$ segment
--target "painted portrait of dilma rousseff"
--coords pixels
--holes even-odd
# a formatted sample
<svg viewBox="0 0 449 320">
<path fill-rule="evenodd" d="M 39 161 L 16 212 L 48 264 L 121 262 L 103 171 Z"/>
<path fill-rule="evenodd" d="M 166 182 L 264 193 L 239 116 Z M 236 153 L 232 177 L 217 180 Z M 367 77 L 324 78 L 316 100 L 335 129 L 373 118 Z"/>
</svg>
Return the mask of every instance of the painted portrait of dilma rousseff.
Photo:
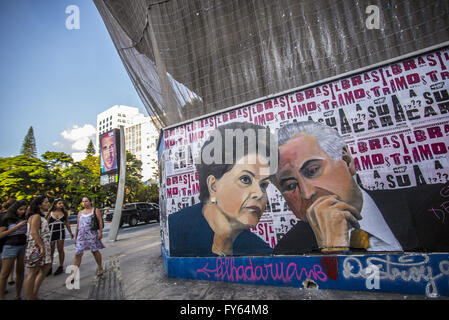
<svg viewBox="0 0 449 320">
<path fill-rule="evenodd" d="M 269 128 L 249 123 L 234 122 L 216 128 L 201 147 L 200 159 L 196 167 L 198 172 L 200 188 L 200 203 L 190 206 L 170 215 L 168 219 L 170 256 L 229 256 L 252 255 L 270 255 L 273 251 L 271 247 L 248 229 L 256 227 L 265 209 L 267 202 L 267 188 L 273 173 L 269 165 L 272 141 L 272 137 Z M 230 131 L 254 134 L 244 135 L 244 139 L 239 140 L 238 134 L 225 134 Z M 211 155 L 212 161 L 206 161 L 205 153 Z"/>
</svg>

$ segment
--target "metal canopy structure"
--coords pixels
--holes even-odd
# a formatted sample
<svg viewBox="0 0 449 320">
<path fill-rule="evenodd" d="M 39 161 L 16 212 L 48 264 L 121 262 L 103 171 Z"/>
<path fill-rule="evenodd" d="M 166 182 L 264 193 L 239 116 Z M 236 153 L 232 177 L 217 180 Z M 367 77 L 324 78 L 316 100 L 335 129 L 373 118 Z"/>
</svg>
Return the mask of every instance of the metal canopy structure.
<svg viewBox="0 0 449 320">
<path fill-rule="evenodd" d="M 358 0 L 354 1 L 338 0 L 169 0 L 162 1 L 147 0 L 94 0 L 129 75 L 147 110 L 159 127 L 165 127 L 208 114 L 339 75 L 449 41 L 449 2 L 445 0 L 400 0 L 388 1 Z M 373 4 L 379 9 L 379 29 L 371 29 L 366 26 L 371 13 L 366 9 Z"/>
</svg>

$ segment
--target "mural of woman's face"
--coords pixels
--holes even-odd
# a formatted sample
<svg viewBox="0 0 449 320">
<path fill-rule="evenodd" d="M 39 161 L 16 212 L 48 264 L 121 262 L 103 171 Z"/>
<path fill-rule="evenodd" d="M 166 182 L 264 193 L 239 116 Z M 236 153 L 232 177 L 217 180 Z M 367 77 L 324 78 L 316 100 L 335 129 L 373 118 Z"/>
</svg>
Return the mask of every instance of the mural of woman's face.
<svg viewBox="0 0 449 320">
<path fill-rule="evenodd" d="M 267 201 L 267 197 L 266 190 L 269 184 L 269 175 L 266 175 L 269 167 L 267 161 L 256 155 L 252 154 L 243 157 L 236 163 L 232 169 L 223 175 L 219 180 L 212 176 L 209 176 L 208 181 L 210 195 L 216 199 L 216 205 L 231 224 L 235 223 L 243 225 L 242 228 L 254 228 L 257 224 L 265 209 Z"/>
</svg>

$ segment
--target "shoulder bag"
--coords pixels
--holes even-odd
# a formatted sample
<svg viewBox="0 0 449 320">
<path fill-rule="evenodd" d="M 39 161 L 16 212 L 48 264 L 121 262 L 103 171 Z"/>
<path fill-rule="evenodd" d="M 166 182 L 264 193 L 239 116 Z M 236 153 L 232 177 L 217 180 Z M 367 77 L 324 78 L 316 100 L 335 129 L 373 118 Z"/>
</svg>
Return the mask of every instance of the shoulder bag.
<svg viewBox="0 0 449 320">
<path fill-rule="evenodd" d="M 94 207 L 94 211 L 91 219 L 91 230 L 92 230 L 96 231 L 100 229 L 100 225 L 98 219 L 96 215 L 96 210 Z"/>
</svg>

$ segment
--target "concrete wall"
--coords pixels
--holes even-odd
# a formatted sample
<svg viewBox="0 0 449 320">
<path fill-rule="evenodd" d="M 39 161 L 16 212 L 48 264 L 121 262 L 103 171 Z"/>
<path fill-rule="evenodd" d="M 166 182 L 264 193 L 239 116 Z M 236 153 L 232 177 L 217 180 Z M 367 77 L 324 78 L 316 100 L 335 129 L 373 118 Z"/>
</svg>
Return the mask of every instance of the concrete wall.
<svg viewBox="0 0 449 320">
<path fill-rule="evenodd" d="M 161 219 L 163 246 L 169 276 L 247 283 L 300 286 L 305 279 L 311 279 L 321 288 L 360 290 L 364 289 L 368 275 L 355 269 L 364 270 L 371 265 L 378 265 L 380 274 L 380 290 L 403 292 L 447 295 L 447 281 L 437 285 L 432 282 L 431 270 L 440 279 L 448 279 L 449 225 L 447 221 L 449 193 L 448 133 L 449 129 L 449 49 L 444 47 L 414 54 L 367 70 L 256 101 L 245 106 L 209 116 L 165 130 L 160 146 L 161 182 Z M 239 173 L 232 176 L 235 165 L 222 176 L 214 176 L 216 184 L 202 183 L 199 155 L 204 156 L 205 145 L 217 128 L 237 123 L 256 124 L 269 129 L 278 143 L 282 145 L 282 130 L 302 121 L 311 121 L 338 134 L 326 147 L 325 136 L 316 138 L 315 149 L 301 139 L 292 145 L 293 137 L 280 147 L 276 171 L 265 174 L 253 166 L 255 173 L 252 192 L 234 185 Z M 302 164 L 296 168 L 291 191 L 281 183 L 286 164 L 297 160 Z M 246 204 L 245 193 L 250 197 L 258 192 L 263 214 L 241 210 Z M 367 247 L 360 247 L 353 239 L 354 229 L 365 230 L 369 235 Z M 321 162 L 308 169 L 310 175 L 320 172 L 320 176 L 307 176 L 302 165 L 319 158 Z M 338 196 L 329 206 L 317 203 L 330 195 Z M 201 188 L 208 188 L 210 194 L 200 203 Z M 330 151 L 335 145 L 340 155 L 334 159 Z M 219 241 L 225 238 L 234 240 L 230 247 Z M 283 270 L 283 275 L 270 274 L 274 267 Z M 213 217 L 227 216 L 222 226 Z M 226 237 L 227 226 L 233 230 L 234 237 Z M 263 191 L 261 181 L 272 181 Z M 229 174 L 232 178 L 221 184 Z M 248 274 L 238 274 L 248 268 Z M 338 147 L 338 138 L 344 143 Z M 254 274 L 256 266 L 260 273 Z"/>
<path fill-rule="evenodd" d="M 335 76 L 435 45 L 449 40 L 449 27 L 447 23 L 449 4 L 446 0 L 397 0 L 392 2 L 377 0 L 336 1 L 332 0 L 250 0 L 172 0 L 168 1 L 136 0 L 131 2 L 120 0 L 94 0 L 126 68 L 150 115 L 156 115 L 165 126 L 174 124 L 266 96 Z"/>
</svg>

